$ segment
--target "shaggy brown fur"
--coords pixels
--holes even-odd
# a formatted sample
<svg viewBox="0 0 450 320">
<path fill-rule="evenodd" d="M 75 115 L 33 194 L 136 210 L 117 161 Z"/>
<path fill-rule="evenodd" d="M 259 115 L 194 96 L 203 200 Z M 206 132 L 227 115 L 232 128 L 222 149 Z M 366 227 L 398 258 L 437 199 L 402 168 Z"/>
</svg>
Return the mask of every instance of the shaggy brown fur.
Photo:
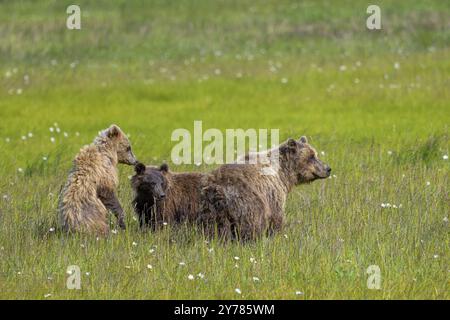
<svg viewBox="0 0 450 320">
<path fill-rule="evenodd" d="M 145 228 L 149 226 L 154 230 L 159 227 L 164 223 L 175 224 L 186 222 L 192 222 L 196 221 L 199 205 L 201 186 L 204 175 L 200 173 L 177 173 L 171 172 L 165 163 L 159 168 L 138 164 L 136 167 L 136 174 L 132 179 L 132 187 L 135 193 L 135 197 L 133 204 L 135 211 L 139 218 L 141 228 Z"/>
<path fill-rule="evenodd" d="M 116 215 L 120 227 L 125 229 L 124 214 L 116 195 L 116 189 L 118 185 L 118 176 L 117 167 L 118 163 L 134 165 L 137 161 L 131 150 L 130 144 L 128 139 L 118 126 L 112 125 L 111 127 L 101 132 L 92 144 L 81 149 L 74 162 L 66 184 L 61 193 L 59 203 L 59 216 L 61 224 L 64 230 L 70 232 L 76 231 L 104 235 L 108 233 L 107 215 L 108 209 Z"/>
<path fill-rule="evenodd" d="M 270 233 L 281 228 L 284 220 L 284 209 L 287 196 L 295 185 L 301 184 L 328 177 L 331 169 L 319 160 L 316 152 L 307 142 L 306 138 L 302 137 L 299 141 L 291 139 L 279 146 L 279 171 L 269 165 L 257 161 L 253 164 L 225 164 L 209 174 L 201 194 L 201 207 L 199 215 L 199 219 L 207 234 L 212 235 L 216 233 L 222 238 L 227 239 L 239 238 L 244 241 L 254 239 L 267 231 Z M 247 160 L 253 156 L 250 155 Z"/>
</svg>

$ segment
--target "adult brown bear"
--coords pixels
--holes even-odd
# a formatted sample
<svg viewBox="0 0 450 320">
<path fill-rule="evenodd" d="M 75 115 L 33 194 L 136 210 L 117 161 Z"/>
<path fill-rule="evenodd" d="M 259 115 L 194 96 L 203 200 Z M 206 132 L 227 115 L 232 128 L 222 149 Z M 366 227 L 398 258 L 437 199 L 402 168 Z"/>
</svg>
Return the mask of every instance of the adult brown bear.
<svg viewBox="0 0 450 320">
<path fill-rule="evenodd" d="M 200 223 L 208 235 L 218 234 L 220 238 L 229 239 L 251 240 L 266 233 L 278 230 L 282 227 L 284 220 L 284 210 L 287 196 L 294 186 L 329 177 L 331 169 L 319 160 L 313 147 L 308 144 L 306 137 L 301 137 L 298 141 L 291 139 L 277 147 L 279 165 L 275 168 L 273 163 L 265 163 L 257 159 L 251 164 L 226 164 L 208 174 L 201 193 L 201 206 L 198 218 Z M 252 159 L 251 154 L 246 160 Z"/>
</svg>

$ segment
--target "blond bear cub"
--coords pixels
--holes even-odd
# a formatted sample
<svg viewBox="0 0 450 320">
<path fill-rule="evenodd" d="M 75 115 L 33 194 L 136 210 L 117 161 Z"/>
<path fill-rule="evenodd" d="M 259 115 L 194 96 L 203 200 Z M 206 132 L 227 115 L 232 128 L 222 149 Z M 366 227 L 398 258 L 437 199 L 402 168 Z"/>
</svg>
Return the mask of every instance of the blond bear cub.
<svg viewBox="0 0 450 320">
<path fill-rule="evenodd" d="M 110 127 L 99 134 L 91 145 L 83 147 L 75 159 L 66 184 L 61 193 L 59 201 L 59 217 L 63 230 L 70 232 L 79 232 L 100 235 L 106 235 L 109 231 L 107 220 L 108 211 L 112 211 L 118 220 L 119 227 L 125 230 L 124 212 L 115 193 L 118 186 L 118 177 L 117 164 L 135 165 L 137 161 L 132 151 L 129 140 L 119 127 L 114 124 Z"/>
</svg>

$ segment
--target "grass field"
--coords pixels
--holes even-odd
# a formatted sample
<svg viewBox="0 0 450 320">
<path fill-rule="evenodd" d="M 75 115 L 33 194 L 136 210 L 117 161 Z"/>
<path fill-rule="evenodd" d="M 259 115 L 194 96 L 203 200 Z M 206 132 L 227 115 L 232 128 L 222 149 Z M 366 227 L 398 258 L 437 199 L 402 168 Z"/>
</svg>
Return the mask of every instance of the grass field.
<svg viewBox="0 0 450 320">
<path fill-rule="evenodd" d="M 377 1 L 382 10 L 382 31 L 368 31 L 365 25 L 367 1 L 208 1 L 78 1 L 82 11 L 82 30 L 67 30 L 65 24 L 67 3 L 60 1 L 0 1 L 0 287 L 0 299 L 348 299 L 450 299 L 449 228 L 450 197 L 449 193 L 450 55 L 450 4 L 446 1 Z M 151 165 L 170 160 L 172 130 L 182 128 L 192 129 L 194 120 L 203 120 L 203 128 L 280 128 L 280 139 L 306 135 L 333 170 L 333 178 L 298 187 L 290 194 L 286 209 L 287 225 L 280 234 L 249 244 L 209 242 L 190 227 L 168 228 L 156 233 L 140 233 L 131 205 L 132 193 L 128 179 L 134 169 L 120 166 L 121 183 L 118 197 L 126 210 L 128 229 L 103 239 L 64 236 L 57 230 L 56 207 L 59 190 L 66 179 L 72 160 L 80 147 L 91 142 L 99 130 L 117 122 L 129 135 L 138 159 Z M 81 290 L 66 289 L 67 266 L 78 265 L 82 271 Z M 373 264 L 381 268 L 381 290 L 368 290 L 366 269 Z M 175 171 L 211 170 L 213 166 L 170 166 Z"/>
</svg>

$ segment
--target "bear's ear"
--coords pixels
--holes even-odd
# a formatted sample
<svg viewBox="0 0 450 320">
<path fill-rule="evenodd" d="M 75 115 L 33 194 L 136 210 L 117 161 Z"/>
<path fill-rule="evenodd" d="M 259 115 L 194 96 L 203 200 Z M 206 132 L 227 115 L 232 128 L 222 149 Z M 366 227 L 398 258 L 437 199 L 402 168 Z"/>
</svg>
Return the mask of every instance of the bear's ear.
<svg viewBox="0 0 450 320">
<path fill-rule="evenodd" d="M 163 163 L 160 167 L 160 171 L 163 172 L 167 173 L 169 170 L 169 166 L 165 163 Z"/>
<path fill-rule="evenodd" d="M 290 148 L 296 148 L 297 146 L 297 141 L 294 140 L 296 139 L 289 138 L 287 144 Z"/>
<path fill-rule="evenodd" d="M 108 135 L 108 138 L 116 138 L 120 136 L 121 133 L 121 129 L 116 125 L 114 124 L 109 127 L 107 135 Z"/>
<path fill-rule="evenodd" d="M 144 164 L 140 163 L 138 163 L 135 167 L 135 171 L 138 175 L 142 175 L 145 171 L 146 170 L 146 166 Z"/>
<path fill-rule="evenodd" d="M 307 136 L 302 136 L 299 141 L 304 144 L 308 143 L 308 141 L 306 137 Z"/>
<path fill-rule="evenodd" d="M 287 142 L 281 146 L 280 151 L 281 154 L 286 154 L 289 152 L 295 152 L 297 149 L 297 141 L 296 143 L 295 139 L 289 138 Z"/>
</svg>

